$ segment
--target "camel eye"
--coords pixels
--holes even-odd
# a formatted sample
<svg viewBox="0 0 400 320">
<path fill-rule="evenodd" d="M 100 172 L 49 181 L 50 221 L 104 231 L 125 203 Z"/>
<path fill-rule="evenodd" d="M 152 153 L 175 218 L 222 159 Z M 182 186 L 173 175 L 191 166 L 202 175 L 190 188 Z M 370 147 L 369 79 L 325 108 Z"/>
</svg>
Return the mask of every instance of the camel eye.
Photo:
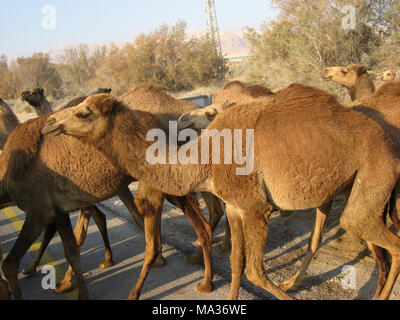
<svg viewBox="0 0 400 320">
<path fill-rule="evenodd" d="M 77 113 L 76 116 L 77 118 L 82 119 L 88 119 L 86 118 L 90 117 L 91 113 L 86 113 L 86 114 L 79 112 L 81 113 Z"/>
<path fill-rule="evenodd" d="M 207 119 L 212 121 L 215 117 L 215 114 L 212 114 L 208 112 L 206 112 L 206 115 Z"/>
<path fill-rule="evenodd" d="M 341 71 L 343 75 L 347 75 L 348 73 L 348 71 L 347 70 L 343 70 Z"/>
</svg>

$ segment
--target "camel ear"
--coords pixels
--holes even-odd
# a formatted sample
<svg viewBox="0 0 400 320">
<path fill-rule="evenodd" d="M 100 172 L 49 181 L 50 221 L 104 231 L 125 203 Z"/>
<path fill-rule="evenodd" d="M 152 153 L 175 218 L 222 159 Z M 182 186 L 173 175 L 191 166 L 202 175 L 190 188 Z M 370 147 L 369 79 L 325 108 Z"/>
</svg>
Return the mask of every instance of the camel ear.
<svg viewBox="0 0 400 320">
<path fill-rule="evenodd" d="M 114 106 L 115 100 L 112 98 L 114 97 L 109 97 L 104 100 L 103 101 L 100 110 L 101 114 L 107 116 L 111 113 Z"/>
<path fill-rule="evenodd" d="M 363 75 L 361 74 L 367 73 L 367 66 L 365 65 L 360 65 L 357 71 L 358 76 Z"/>
</svg>

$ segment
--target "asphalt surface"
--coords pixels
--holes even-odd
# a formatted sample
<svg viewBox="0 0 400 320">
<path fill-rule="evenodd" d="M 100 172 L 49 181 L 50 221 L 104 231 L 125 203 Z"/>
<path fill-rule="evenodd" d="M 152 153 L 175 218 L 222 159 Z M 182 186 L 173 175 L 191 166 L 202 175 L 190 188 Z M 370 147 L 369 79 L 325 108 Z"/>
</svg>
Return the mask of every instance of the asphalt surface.
<svg viewBox="0 0 400 320">
<path fill-rule="evenodd" d="M 194 288 L 203 278 L 203 267 L 199 265 L 186 265 L 183 258 L 194 253 L 197 249 L 195 232 L 183 214 L 169 203 L 165 201 L 162 220 L 162 232 L 163 254 L 168 264 L 162 268 L 153 268 L 145 282 L 140 299 L 145 300 L 224 300 L 228 298 L 231 273 L 228 253 L 222 254 L 218 249 L 224 234 L 225 216 L 221 221 L 215 233 L 212 254 L 213 269 L 215 273 L 213 282 L 214 288 L 213 292 L 206 294 L 197 293 Z M 377 285 L 378 270 L 375 262 L 366 248 L 365 243 L 350 237 L 338 226 L 338 217 L 344 206 L 343 202 L 337 201 L 329 218 L 322 246 L 311 263 L 301 290 L 290 295 L 298 299 L 348 300 L 353 299 L 372 299 Z M 98 266 L 104 259 L 104 248 L 102 239 L 93 221 L 90 224 L 87 237 L 81 251 L 81 261 L 91 300 L 126 300 L 138 277 L 141 269 L 145 244 L 144 234 L 134 223 L 129 213 L 118 198 L 112 198 L 98 205 L 107 217 L 108 231 L 113 253 L 114 266 L 103 270 Z M 313 224 L 314 216 L 311 210 L 303 212 L 295 212 L 291 217 L 273 216 L 271 219 L 265 253 L 264 266 L 267 273 L 275 283 L 288 279 L 297 271 L 303 258 Z M 40 238 L 22 259 L 19 278 L 24 298 L 28 300 L 72 300 L 77 298 L 77 290 L 64 294 L 56 294 L 50 289 L 43 289 L 42 282 L 47 275 L 41 273 L 40 268 L 35 277 L 26 277 L 21 271 L 30 265 L 39 246 Z M 16 208 L 10 208 L 0 213 L 0 241 L 3 245 L 5 256 L 10 251 L 24 220 L 24 213 Z M 62 279 L 67 266 L 60 238 L 57 233 L 42 260 L 42 266 L 51 264 L 55 266 L 57 282 Z M 275 299 L 272 295 L 250 283 L 244 276 L 241 285 L 239 300 L 271 300 Z M 397 282 L 389 299 L 400 299 L 400 289 Z M 77 219 L 77 213 L 71 213 L 71 220 L 74 226 Z M 131 191 L 135 192 L 136 184 L 131 184 Z M 354 281 L 348 281 L 349 275 L 354 277 Z"/>
</svg>

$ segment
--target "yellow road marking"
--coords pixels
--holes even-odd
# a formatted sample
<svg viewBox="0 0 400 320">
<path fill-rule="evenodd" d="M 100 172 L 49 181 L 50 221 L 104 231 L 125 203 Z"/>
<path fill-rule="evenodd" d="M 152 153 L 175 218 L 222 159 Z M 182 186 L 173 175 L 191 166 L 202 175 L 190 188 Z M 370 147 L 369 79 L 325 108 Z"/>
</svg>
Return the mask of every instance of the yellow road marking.
<svg viewBox="0 0 400 320">
<path fill-rule="evenodd" d="M 56 273 L 56 281 L 58 282 L 62 280 L 66 271 L 56 260 L 51 254 L 48 250 L 45 250 L 42 257 L 41 262 L 42 265 L 51 265 L 55 267 Z M 13 208 L 9 207 L 1 210 L 7 219 L 18 233 L 21 230 L 24 222 L 16 212 Z M 78 291 L 79 290 L 75 289 L 71 291 L 64 294 L 69 300 L 76 300 L 78 296 Z M 35 251 L 39 250 L 41 242 L 37 241 L 31 246 L 30 251 Z"/>
</svg>

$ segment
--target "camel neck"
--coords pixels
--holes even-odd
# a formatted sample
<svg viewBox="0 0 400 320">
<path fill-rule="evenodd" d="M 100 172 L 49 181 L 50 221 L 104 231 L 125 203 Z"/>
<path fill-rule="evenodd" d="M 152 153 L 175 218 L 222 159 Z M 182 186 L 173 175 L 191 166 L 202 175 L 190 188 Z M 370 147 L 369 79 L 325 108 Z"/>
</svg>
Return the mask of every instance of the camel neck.
<svg viewBox="0 0 400 320">
<path fill-rule="evenodd" d="M 40 116 L 46 114 L 52 113 L 53 111 L 51 107 L 49 102 L 45 96 L 43 96 L 40 101 L 40 103 L 38 107 L 36 108 L 35 109 L 38 116 Z"/>
<path fill-rule="evenodd" d="M 368 75 L 368 74 L 364 73 L 364 74 L 360 76 L 359 80 L 356 85 L 352 88 L 350 90 L 350 94 L 352 101 L 366 99 L 373 95 L 375 91 L 375 87 L 371 79 Z"/>
<path fill-rule="evenodd" d="M 158 130 L 155 120 L 155 116 L 146 112 L 128 111 L 124 110 L 113 116 L 110 134 L 104 136 L 98 148 L 107 155 L 114 163 L 118 168 L 122 169 L 129 175 L 164 193 L 178 196 L 182 196 L 194 191 L 207 191 L 205 190 L 197 190 L 207 179 L 208 165 L 183 164 L 171 158 L 170 153 L 171 150 L 178 150 L 177 146 L 168 143 L 168 138 L 161 142 L 151 138 L 151 130 Z M 165 161 L 155 161 L 154 155 L 158 156 L 166 154 Z M 198 147 L 196 141 L 192 142 Z"/>
</svg>

